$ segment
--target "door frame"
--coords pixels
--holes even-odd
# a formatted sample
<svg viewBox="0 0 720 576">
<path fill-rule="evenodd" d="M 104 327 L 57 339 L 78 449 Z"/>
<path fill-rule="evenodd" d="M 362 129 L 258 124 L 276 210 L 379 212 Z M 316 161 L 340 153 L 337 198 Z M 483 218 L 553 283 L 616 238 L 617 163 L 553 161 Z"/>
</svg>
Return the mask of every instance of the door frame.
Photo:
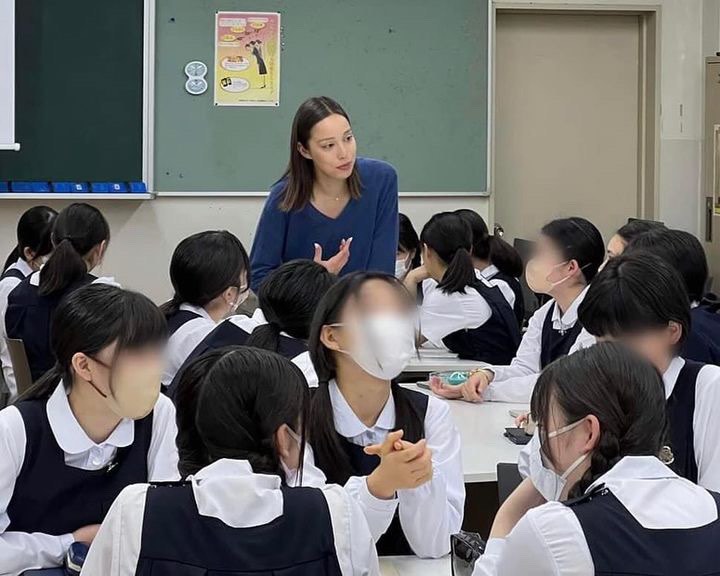
<svg viewBox="0 0 720 576">
<path fill-rule="evenodd" d="M 556 4 L 552 3 L 500 1 L 491 0 L 489 19 L 489 67 L 490 88 L 489 101 L 490 165 L 488 187 L 490 192 L 489 219 L 494 222 L 495 211 L 496 127 L 496 57 L 497 53 L 496 36 L 497 15 L 507 13 L 627 15 L 639 17 L 640 33 L 640 49 L 639 126 L 637 213 L 640 218 L 656 220 L 659 212 L 659 197 L 660 135 L 661 126 L 660 121 L 661 106 L 660 97 L 661 44 L 660 40 L 662 5 L 612 4 Z"/>
</svg>

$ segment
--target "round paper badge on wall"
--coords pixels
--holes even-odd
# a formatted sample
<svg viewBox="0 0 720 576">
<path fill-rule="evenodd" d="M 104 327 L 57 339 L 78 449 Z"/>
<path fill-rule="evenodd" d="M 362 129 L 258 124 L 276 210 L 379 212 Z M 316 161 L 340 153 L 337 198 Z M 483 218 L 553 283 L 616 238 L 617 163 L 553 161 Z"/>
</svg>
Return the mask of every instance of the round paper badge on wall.
<svg viewBox="0 0 720 576">
<path fill-rule="evenodd" d="M 192 61 L 187 63 L 184 69 L 184 72 L 187 77 L 187 81 L 185 83 L 185 88 L 188 93 L 192 95 L 200 95 L 207 91 L 208 83 L 205 77 L 208 72 L 208 68 L 206 64 L 200 61 Z"/>
</svg>

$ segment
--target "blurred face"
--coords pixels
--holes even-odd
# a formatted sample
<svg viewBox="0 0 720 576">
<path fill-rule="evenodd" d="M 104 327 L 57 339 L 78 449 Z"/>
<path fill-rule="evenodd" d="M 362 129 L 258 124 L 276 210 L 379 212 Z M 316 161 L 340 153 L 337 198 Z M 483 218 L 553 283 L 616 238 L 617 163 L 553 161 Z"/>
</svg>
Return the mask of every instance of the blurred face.
<svg viewBox="0 0 720 576">
<path fill-rule="evenodd" d="M 621 255 L 624 251 L 627 245 L 623 238 L 616 233 L 610 240 L 607 246 L 607 259 L 614 258 Z"/>
<path fill-rule="evenodd" d="M 536 243 L 532 259 L 527 263 L 526 278 L 530 286 L 534 291 L 550 295 L 555 294 L 557 290 L 575 284 L 575 277 L 584 283 L 580 268 L 575 260 L 568 260 L 553 240 L 544 235 L 540 235 Z"/>
<path fill-rule="evenodd" d="M 396 253 L 396 270 L 395 274 L 398 279 L 403 279 L 411 269 L 413 259 L 415 255 L 415 251 L 408 251 L 401 247 L 399 247 Z"/>
<path fill-rule="evenodd" d="M 634 334 L 628 334 L 617 338 L 609 336 L 598 338 L 598 341 L 619 341 L 647 359 L 662 373 L 666 371 L 670 362 L 675 355 L 674 351 L 682 335 L 682 326 L 671 321 L 667 327 L 654 330 L 649 330 Z"/>
<path fill-rule="evenodd" d="M 303 157 L 312 160 L 316 171 L 329 178 L 345 180 L 352 174 L 356 158 L 356 144 L 350 123 L 343 115 L 333 114 L 319 122 L 312 128 L 309 140 L 306 147 L 299 143 L 298 148 Z"/>
</svg>

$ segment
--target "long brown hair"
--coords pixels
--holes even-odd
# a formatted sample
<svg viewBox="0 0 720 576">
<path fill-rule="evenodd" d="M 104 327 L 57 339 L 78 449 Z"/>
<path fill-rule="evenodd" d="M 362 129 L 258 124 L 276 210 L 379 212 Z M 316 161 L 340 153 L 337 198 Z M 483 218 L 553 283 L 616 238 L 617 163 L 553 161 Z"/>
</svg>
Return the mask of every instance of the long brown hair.
<svg viewBox="0 0 720 576">
<path fill-rule="evenodd" d="M 290 158 L 288 166 L 284 175 L 286 183 L 280 208 L 284 211 L 299 210 L 306 206 L 311 198 L 315 178 L 313 161 L 304 157 L 300 152 L 298 143 L 307 148 L 312 129 L 317 123 L 334 114 L 338 114 L 346 118 L 350 122 L 349 116 L 338 102 L 328 97 L 321 96 L 308 99 L 300 105 L 294 119 L 292 128 Z M 360 178 L 356 162 L 352 172 L 347 181 L 351 198 L 356 199 L 360 198 L 361 188 Z"/>
</svg>

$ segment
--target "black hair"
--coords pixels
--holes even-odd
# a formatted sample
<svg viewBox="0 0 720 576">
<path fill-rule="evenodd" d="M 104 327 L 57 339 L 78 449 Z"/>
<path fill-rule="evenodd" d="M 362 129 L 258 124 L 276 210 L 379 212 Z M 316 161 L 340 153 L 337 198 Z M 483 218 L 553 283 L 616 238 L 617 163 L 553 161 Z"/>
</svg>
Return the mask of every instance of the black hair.
<svg viewBox="0 0 720 576">
<path fill-rule="evenodd" d="M 691 326 L 690 303 L 680 275 L 669 265 L 655 254 L 639 251 L 612 258 L 590 286 L 578 312 L 580 322 L 589 333 L 597 337 L 620 337 L 629 334 L 667 327 L 670 322 L 677 322 L 682 328 L 682 335 L 678 347 L 686 340 Z"/>
<path fill-rule="evenodd" d="M 473 241 L 472 246 L 472 256 L 487 261 L 496 266 L 500 273 L 516 278 L 522 277 L 524 265 L 520 254 L 498 234 L 490 235 L 488 227 L 484 219 L 476 212 L 470 209 L 459 209 L 454 212 L 465 220 L 471 228 Z"/>
<path fill-rule="evenodd" d="M 20 258 L 26 261 L 25 248 L 29 248 L 37 257 L 46 256 L 52 251 L 52 243 L 51 234 L 54 221 L 58 213 L 52 208 L 45 206 L 36 206 L 25 211 L 17 223 L 17 244 L 6 260 L 3 270 L 6 270 Z"/>
<path fill-rule="evenodd" d="M 173 298 L 160 307 L 167 318 L 176 313 L 183 302 L 202 308 L 230 287 L 240 287 L 246 276 L 248 287 L 250 283 L 250 265 L 248 255 L 240 240 L 230 232 L 222 230 L 200 232 L 182 240 L 174 251 L 170 266 L 170 276 L 174 292 Z"/>
<path fill-rule="evenodd" d="M 471 254 L 473 241 L 472 231 L 468 223 L 458 214 L 451 212 L 443 212 L 434 215 L 423 228 L 420 238 L 422 243 L 432 249 L 448 267 L 442 279 L 438 284 L 438 288 L 445 294 L 450 294 L 458 292 L 465 292 L 465 288 L 476 280 L 476 274 Z"/>
<path fill-rule="evenodd" d="M 621 237 L 626 244 L 628 244 L 638 237 L 653 230 L 662 229 L 666 228 L 663 223 L 655 221 L 638 219 L 633 219 L 621 227 L 617 231 L 617 235 Z"/>
<path fill-rule="evenodd" d="M 580 217 L 570 217 L 551 221 L 542 228 L 541 233 L 552 241 L 566 260 L 575 260 L 580 268 L 585 280 L 588 285 L 597 274 L 599 267 L 604 263 L 606 251 L 602 236 L 598 229 L 589 221 Z"/>
<path fill-rule="evenodd" d="M 555 361 L 539 376 L 532 395 L 531 412 L 537 423 L 543 449 L 552 463 L 553 456 L 548 439 L 552 404 L 558 405 L 568 425 L 594 414 L 600 425 L 600 434 L 598 442 L 590 457 L 590 467 L 584 476 L 570 491 L 569 498 L 580 497 L 595 480 L 606 473 L 625 456 L 659 456 L 668 437 L 665 392 L 661 375 L 649 362 L 620 344 L 606 342 L 579 351 Z"/>
<path fill-rule="evenodd" d="M 683 280 L 691 302 L 700 302 L 704 296 L 709 273 L 706 255 L 701 242 L 692 234 L 686 231 L 663 229 L 655 229 L 635 238 L 628 247 L 627 251 L 642 250 L 655 254 L 664 260 L 673 268 L 679 272 Z"/>
<path fill-rule="evenodd" d="M 110 230 L 108 222 L 98 209 L 86 203 L 74 203 L 62 210 L 54 221 L 52 233 L 52 242 L 54 250 L 48 261 L 41 270 L 38 294 L 47 296 L 65 289 L 84 278 L 89 273 L 84 257 L 93 249 L 102 243 L 110 241 Z"/>
<path fill-rule="evenodd" d="M 194 360 L 183 372 L 177 390 L 177 409 L 179 469 L 182 476 L 195 474 L 204 467 L 222 458 L 247 460 L 255 473 L 279 475 L 285 484 L 285 478 L 274 437 L 278 429 L 285 424 L 301 437 L 299 474 L 301 474 L 306 435 L 304 431 L 308 419 L 309 401 L 309 390 L 302 372 L 292 362 L 273 352 L 237 346 L 212 350 Z"/>
<path fill-rule="evenodd" d="M 421 266 L 421 247 L 419 238 L 409 217 L 401 213 L 399 215 L 399 240 L 398 244 L 399 248 L 409 253 L 414 253 L 411 265 L 411 269 L 415 269 Z"/>
<path fill-rule="evenodd" d="M 312 399 L 308 431 L 317 464 L 327 476 L 329 482 L 343 485 L 353 473 L 351 462 L 340 441 L 334 425 L 333 412 L 329 389 L 329 382 L 336 377 L 335 352 L 326 348 L 320 339 L 323 327 L 341 322 L 343 312 L 346 306 L 351 300 L 359 298 L 365 284 L 371 281 L 381 281 L 386 283 L 397 291 L 398 297 L 406 301 L 409 307 L 414 306 L 414 301 L 401 282 L 393 276 L 379 273 L 365 272 L 355 272 L 343 277 L 328 291 L 320 302 L 313 320 L 309 341 L 309 350 L 319 381 L 319 386 Z M 390 387 L 395 402 L 396 428 L 404 430 L 404 439 L 415 443 L 424 437 L 424 420 L 405 395 L 400 394 L 398 384 L 393 382 Z"/>
<path fill-rule="evenodd" d="M 319 264 L 309 260 L 295 260 L 284 264 L 269 274 L 260 287 L 258 297 L 259 306 L 268 323 L 254 329 L 244 345 L 278 351 L 280 334 L 284 332 L 295 339 L 308 340 L 313 316 L 320 300 L 337 278 Z"/>
<path fill-rule="evenodd" d="M 153 345 L 163 346 L 167 339 L 167 326 L 164 318 L 155 304 L 144 295 L 107 284 L 90 284 L 72 292 L 61 301 L 53 316 L 50 333 L 50 346 L 55 359 L 55 366 L 44 375 L 23 395 L 17 400 L 48 398 L 62 379 L 67 388 L 73 383 L 72 357 L 79 352 L 93 357 L 112 344 L 116 344 L 115 357 L 126 350 L 134 350 Z"/>
</svg>

